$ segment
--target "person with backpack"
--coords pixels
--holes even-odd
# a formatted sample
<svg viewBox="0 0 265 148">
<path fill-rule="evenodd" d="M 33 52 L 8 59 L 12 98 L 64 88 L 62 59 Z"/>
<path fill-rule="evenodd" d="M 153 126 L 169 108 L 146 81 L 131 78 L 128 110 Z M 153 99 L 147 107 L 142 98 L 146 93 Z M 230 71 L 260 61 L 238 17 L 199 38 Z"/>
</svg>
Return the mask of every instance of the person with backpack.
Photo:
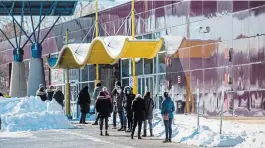
<svg viewBox="0 0 265 148">
<path fill-rule="evenodd" d="M 80 92 L 78 98 L 78 103 L 80 106 L 81 115 L 80 122 L 78 123 L 83 124 L 88 124 L 85 122 L 86 116 L 86 114 L 89 113 L 90 109 L 90 96 L 88 92 L 88 86 L 85 86 Z"/>
<path fill-rule="evenodd" d="M 165 141 L 163 141 L 164 143 L 171 142 L 172 132 L 172 123 L 174 116 L 174 114 L 173 114 L 175 110 L 174 102 L 172 101 L 167 92 L 164 92 L 164 98 L 165 98 L 162 103 L 162 107 L 161 112 L 164 122 L 166 137 Z"/>
<path fill-rule="evenodd" d="M 133 139 L 134 133 L 137 125 L 138 123 L 138 139 L 142 139 L 141 137 L 141 133 L 142 121 L 144 120 L 145 106 L 145 102 L 141 96 L 141 95 L 138 94 L 133 101 L 132 106 L 133 116 L 134 124 L 133 122 L 133 127 L 131 135 L 131 139 Z"/>
<path fill-rule="evenodd" d="M 154 136 L 152 130 L 152 122 L 153 116 L 154 102 L 152 98 L 151 99 L 151 94 L 150 92 L 146 92 L 145 97 L 144 95 L 145 106 L 146 110 L 145 111 L 144 129 L 144 135 L 143 133 L 142 137 L 146 137 L 147 136 L 146 132 L 147 134 L 147 123 L 148 121 L 150 131 L 150 135 L 151 137 Z"/>
<path fill-rule="evenodd" d="M 108 131 L 108 118 L 111 111 L 111 107 L 112 107 L 110 99 L 109 99 L 103 91 L 102 90 L 97 98 L 97 101 L 95 106 L 97 111 L 99 115 L 100 121 L 100 135 L 103 136 L 102 130 L 103 128 L 103 123 L 104 123 L 103 121 L 105 120 L 105 135 L 108 136 L 109 136 Z"/>
</svg>

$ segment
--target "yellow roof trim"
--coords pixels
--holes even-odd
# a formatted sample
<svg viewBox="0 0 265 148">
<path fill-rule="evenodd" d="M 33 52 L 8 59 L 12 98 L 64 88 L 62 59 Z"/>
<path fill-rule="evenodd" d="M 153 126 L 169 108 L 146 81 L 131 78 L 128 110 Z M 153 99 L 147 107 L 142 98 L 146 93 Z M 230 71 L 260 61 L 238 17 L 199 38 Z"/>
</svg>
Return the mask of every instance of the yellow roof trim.
<svg viewBox="0 0 265 148">
<path fill-rule="evenodd" d="M 58 58 L 48 58 L 47 61 L 49 67 L 53 69 L 60 69 L 71 68 L 69 69 L 81 68 L 88 64 L 113 64 L 117 63 L 119 59 L 124 58 L 146 58 L 150 59 L 154 58 L 161 48 L 163 44 L 163 38 L 156 40 L 132 40 L 130 36 L 110 36 L 106 37 L 97 37 L 90 43 L 92 44 L 87 43 L 83 44 L 71 44 L 63 46 L 59 54 Z"/>
</svg>

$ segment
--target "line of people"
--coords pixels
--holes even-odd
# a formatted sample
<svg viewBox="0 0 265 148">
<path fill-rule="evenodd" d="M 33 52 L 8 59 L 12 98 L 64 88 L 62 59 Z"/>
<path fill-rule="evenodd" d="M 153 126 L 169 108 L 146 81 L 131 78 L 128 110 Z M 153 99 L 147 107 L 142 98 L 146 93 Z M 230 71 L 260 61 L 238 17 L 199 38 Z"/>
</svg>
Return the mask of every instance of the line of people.
<svg viewBox="0 0 265 148">
<path fill-rule="evenodd" d="M 42 101 L 47 101 L 45 100 L 52 101 L 52 99 L 55 99 L 63 108 L 64 104 L 64 95 L 60 89 L 58 88 L 56 89 L 52 86 L 49 87 L 49 89 L 45 90 L 45 87 L 42 83 L 41 85 L 40 83 L 39 88 L 36 93 L 36 96 L 39 96 Z"/>
<path fill-rule="evenodd" d="M 97 84 L 94 90 L 93 97 L 95 101 L 95 105 L 96 119 L 93 125 L 98 125 L 98 122 L 100 122 L 100 135 L 103 136 L 103 124 L 105 124 L 105 135 L 109 136 L 108 130 L 109 126 L 108 119 L 112 113 L 113 121 L 113 129 L 117 129 L 117 121 L 116 119 L 118 114 L 120 121 L 120 128 L 117 130 L 120 131 L 131 132 L 131 139 L 135 138 L 134 137 L 135 130 L 138 124 L 138 139 L 142 139 L 142 137 L 147 137 L 147 125 L 149 125 L 150 132 L 150 136 L 153 136 L 152 123 L 154 106 L 155 106 L 150 92 L 146 92 L 143 98 L 140 94 L 136 95 L 132 93 L 132 87 L 127 86 L 123 89 L 120 82 L 118 80 L 115 84 L 115 87 L 111 93 L 109 93 L 106 87 L 102 87 L 101 83 Z M 175 110 L 174 104 L 166 91 L 164 94 L 164 101 L 162 102 L 162 106 L 161 113 L 163 117 L 165 128 L 166 138 L 164 142 L 171 142 L 172 128 L 173 114 Z M 81 116 L 80 123 L 87 124 L 85 121 L 86 113 L 90 112 L 89 111 L 90 101 L 90 97 L 88 91 L 88 87 L 86 86 L 79 92 L 78 102 L 80 105 L 82 115 Z M 141 135 L 142 123 L 144 126 L 143 135 Z"/>
</svg>

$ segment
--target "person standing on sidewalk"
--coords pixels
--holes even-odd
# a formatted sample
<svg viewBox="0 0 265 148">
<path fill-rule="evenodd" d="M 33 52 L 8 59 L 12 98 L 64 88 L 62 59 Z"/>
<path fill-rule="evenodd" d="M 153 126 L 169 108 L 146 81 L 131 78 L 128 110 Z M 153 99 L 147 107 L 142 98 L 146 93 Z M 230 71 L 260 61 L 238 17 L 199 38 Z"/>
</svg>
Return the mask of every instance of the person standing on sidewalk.
<svg viewBox="0 0 265 148">
<path fill-rule="evenodd" d="M 145 106 L 145 102 L 141 96 L 141 95 L 138 94 L 133 101 L 132 106 L 132 110 L 134 114 L 133 113 L 134 117 L 133 115 L 134 120 L 133 127 L 131 135 L 131 138 L 132 140 L 134 135 L 135 129 L 138 123 L 138 139 L 142 139 L 141 137 L 141 133 L 142 121 L 144 120 Z"/>
<path fill-rule="evenodd" d="M 97 101 L 95 106 L 97 111 L 100 118 L 100 135 L 103 136 L 103 133 L 102 132 L 104 120 L 105 120 L 105 135 L 108 136 L 109 136 L 108 131 L 108 118 L 111 111 L 111 107 L 112 107 L 110 99 L 106 97 L 105 93 L 102 90 L 97 98 Z"/>
<path fill-rule="evenodd" d="M 120 81 L 116 81 L 115 84 L 115 86 L 111 93 L 112 96 L 111 96 L 113 100 L 112 101 L 113 111 L 112 109 L 113 113 L 113 129 L 117 129 L 116 124 L 116 119 L 118 111 L 118 103 L 117 105 L 118 97 L 119 95 L 118 90 L 122 89 Z"/>
<path fill-rule="evenodd" d="M 134 100 L 135 96 L 136 95 L 132 94 L 132 88 L 128 86 L 127 85 L 124 89 L 124 93 L 125 93 L 123 101 L 124 113 L 126 117 L 125 119 L 124 117 L 125 123 L 124 121 L 125 127 L 126 129 L 126 120 L 128 123 L 128 130 L 125 132 L 131 132 L 133 123 L 133 114 L 131 106 L 132 106 L 132 101 Z"/>
<path fill-rule="evenodd" d="M 96 105 L 97 98 L 99 94 L 102 90 L 102 86 L 101 83 L 97 83 L 96 85 L 96 89 L 95 87 L 93 94 L 93 98 L 95 102 Z M 98 123 L 99 117 L 97 112 L 95 110 L 96 119 L 94 123 L 91 125 L 98 125 Z"/>
<path fill-rule="evenodd" d="M 146 92 L 145 97 L 144 95 L 145 106 L 145 110 L 146 108 L 145 113 L 144 128 L 144 135 L 143 133 L 142 137 L 146 137 L 147 136 L 146 132 L 147 134 L 147 123 L 148 121 L 150 131 L 150 135 L 151 137 L 153 136 L 152 127 L 153 112 L 154 106 L 154 102 L 152 98 L 151 99 L 151 94 L 150 92 Z"/>
<path fill-rule="evenodd" d="M 174 116 L 174 114 L 173 114 L 175 110 L 174 102 L 172 101 L 167 92 L 164 92 L 164 98 L 165 98 L 162 103 L 162 107 L 161 112 L 164 122 L 166 137 L 165 141 L 163 141 L 164 143 L 171 142 L 172 132 L 172 123 Z"/>
<path fill-rule="evenodd" d="M 78 98 L 78 104 L 80 105 L 81 115 L 80 122 L 78 123 L 83 124 L 88 124 L 85 121 L 86 117 L 86 114 L 89 113 L 90 109 L 90 96 L 88 92 L 88 86 L 85 86 L 80 92 Z"/>
<path fill-rule="evenodd" d="M 121 87 L 118 87 L 117 90 L 116 98 L 117 100 L 117 109 L 120 121 L 120 125 L 121 125 L 120 129 L 117 130 L 119 131 L 123 131 L 125 130 L 124 119 L 124 112 L 122 103 L 123 101 L 124 95 Z"/>
<path fill-rule="evenodd" d="M 111 117 L 111 112 L 112 114 L 113 110 L 112 104 L 113 100 L 110 93 L 108 92 L 107 87 L 103 87 L 103 92 L 105 95 L 105 97 L 109 99 L 111 103 L 111 108 L 110 112 L 109 117 Z"/>
</svg>

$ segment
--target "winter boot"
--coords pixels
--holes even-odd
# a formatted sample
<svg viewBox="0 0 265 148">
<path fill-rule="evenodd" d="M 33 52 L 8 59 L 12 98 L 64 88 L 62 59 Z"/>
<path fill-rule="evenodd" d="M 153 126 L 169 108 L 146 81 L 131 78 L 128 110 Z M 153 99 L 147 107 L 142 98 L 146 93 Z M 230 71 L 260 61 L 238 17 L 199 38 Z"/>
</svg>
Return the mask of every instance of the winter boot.
<svg viewBox="0 0 265 148">
<path fill-rule="evenodd" d="M 142 137 L 146 137 L 147 135 L 146 136 L 147 131 L 148 130 L 144 129 L 144 135 L 143 133 Z"/>
<path fill-rule="evenodd" d="M 100 132 L 100 136 L 103 136 L 103 134 L 101 130 Z"/>
<path fill-rule="evenodd" d="M 170 144 L 172 142 L 170 138 L 168 141 Z"/>
<path fill-rule="evenodd" d="M 133 134 L 131 134 L 131 139 L 133 139 Z"/>
<path fill-rule="evenodd" d="M 127 131 L 127 132 L 131 132 L 131 131 L 130 127 Z"/>
<path fill-rule="evenodd" d="M 91 125 L 98 125 L 98 122 L 95 122 Z"/>
<path fill-rule="evenodd" d="M 118 128 L 118 131 L 124 131 L 124 128 L 122 126 L 119 130 Z"/>
<path fill-rule="evenodd" d="M 166 139 L 162 142 L 165 143 L 169 142 L 168 141 L 168 139 Z"/>
<path fill-rule="evenodd" d="M 138 135 L 138 139 L 142 139 L 140 135 Z"/>
<path fill-rule="evenodd" d="M 105 132 L 105 136 L 109 136 L 108 132 L 106 130 Z"/>
<path fill-rule="evenodd" d="M 150 130 L 150 136 L 153 137 L 154 136 L 151 128 Z"/>
<path fill-rule="evenodd" d="M 116 125 L 115 127 L 114 125 L 112 129 L 117 129 Z"/>
</svg>

